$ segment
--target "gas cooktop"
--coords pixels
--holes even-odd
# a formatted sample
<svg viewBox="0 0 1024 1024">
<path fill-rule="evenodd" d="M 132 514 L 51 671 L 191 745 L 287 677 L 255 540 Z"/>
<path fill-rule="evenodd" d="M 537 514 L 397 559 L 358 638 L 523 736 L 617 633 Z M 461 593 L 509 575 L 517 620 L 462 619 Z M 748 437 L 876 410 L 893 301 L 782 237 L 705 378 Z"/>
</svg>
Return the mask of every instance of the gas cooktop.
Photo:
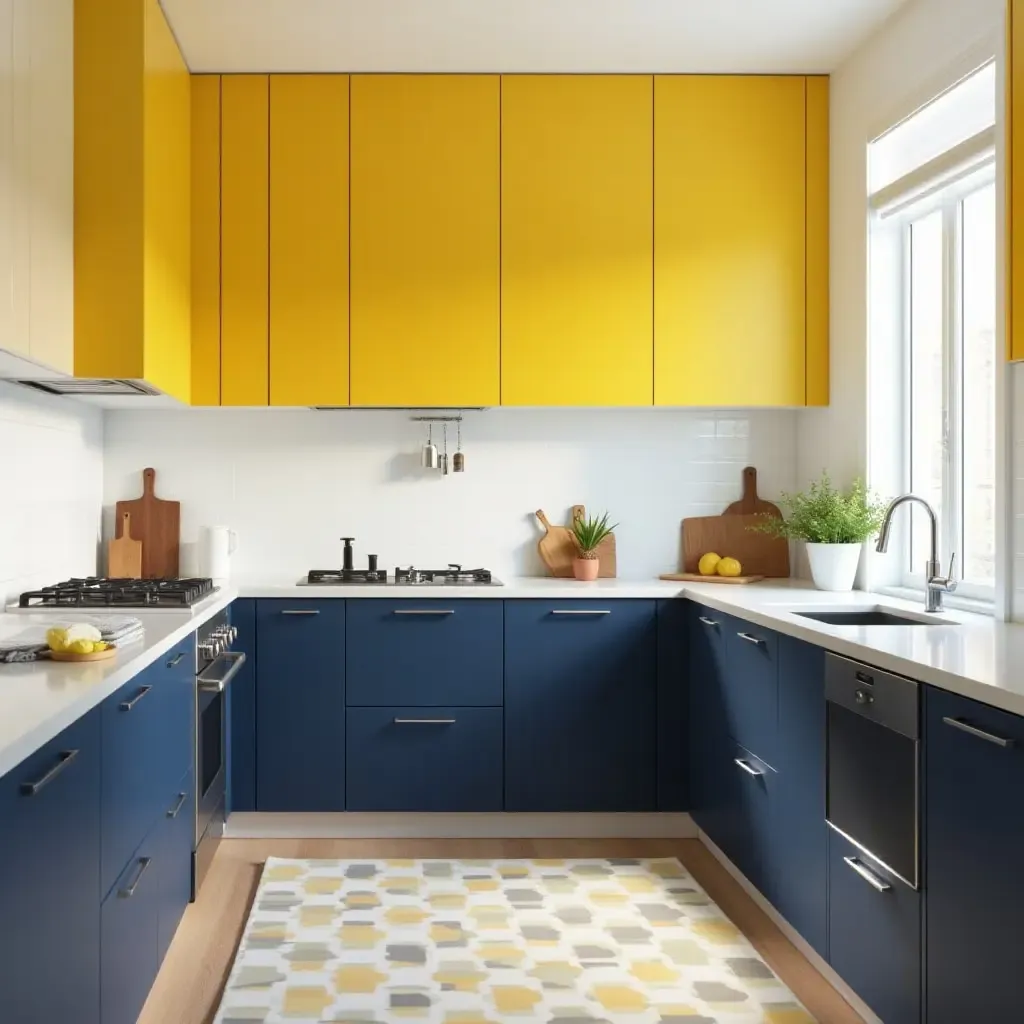
<svg viewBox="0 0 1024 1024">
<path fill-rule="evenodd" d="M 21 594 L 18 608 L 81 607 L 109 607 L 146 609 L 167 608 L 188 608 L 216 591 L 212 580 L 207 578 L 154 580 L 97 578 L 71 579 L 58 584 Z"/>
<path fill-rule="evenodd" d="M 491 571 L 484 569 L 473 569 L 467 570 L 456 564 L 450 564 L 444 569 L 396 568 L 393 576 L 389 576 L 385 571 L 377 570 L 336 569 L 332 570 L 310 570 L 307 577 L 299 583 L 308 586 L 454 586 L 502 586 L 501 582 L 493 577 Z"/>
</svg>

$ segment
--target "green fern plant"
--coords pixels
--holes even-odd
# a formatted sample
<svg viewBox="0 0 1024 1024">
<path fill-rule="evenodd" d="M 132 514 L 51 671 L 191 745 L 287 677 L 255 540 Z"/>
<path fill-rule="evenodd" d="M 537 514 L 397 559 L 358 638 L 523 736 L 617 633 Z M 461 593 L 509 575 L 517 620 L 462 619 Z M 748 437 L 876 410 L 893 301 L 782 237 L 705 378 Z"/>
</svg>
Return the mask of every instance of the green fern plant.
<svg viewBox="0 0 1024 1024">
<path fill-rule="evenodd" d="M 861 543 L 878 534 L 889 502 L 873 495 L 861 478 L 857 478 L 847 491 L 834 487 L 827 472 L 823 472 L 820 480 L 812 483 L 806 491 L 793 494 L 782 493 L 780 501 L 787 513 L 785 519 L 763 513 L 750 529 L 777 537 L 829 544 Z"/>
<path fill-rule="evenodd" d="M 602 541 L 615 530 L 618 524 L 608 525 L 609 514 L 605 513 L 601 518 L 594 517 L 587 519 L 581 517 L 574 520 L 571 530 L 578 552 L 579 557 L 585 559 L 593 559 L 597 557 L 596 550 Z"/>
</svg>

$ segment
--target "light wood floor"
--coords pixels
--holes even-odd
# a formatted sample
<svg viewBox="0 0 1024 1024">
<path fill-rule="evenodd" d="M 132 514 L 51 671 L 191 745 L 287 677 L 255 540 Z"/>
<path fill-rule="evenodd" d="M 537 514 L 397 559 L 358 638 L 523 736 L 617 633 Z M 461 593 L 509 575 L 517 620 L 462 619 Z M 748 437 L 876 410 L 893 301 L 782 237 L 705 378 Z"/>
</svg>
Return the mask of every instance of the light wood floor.
<svg viewBox="0 0 1024 1024">
<path fill-rule="evenodd" d="M 697 840 L 519 840 L 515 839 L 443 840 L 339 840 L 307 839 L 299 840 L 225 840 L 218 851 L 198 901 L 188 908 L 139 1020 L 139 1024 L 206 1024 L 213 1019 L 264 861 L 269 856 L 300 858 L 443 858 L 678 857 L 728 917 L 737 925 L 775 972 L 822 1024 L 861 1024 L 862 1019 L 822 977 Z"/>
</svg>

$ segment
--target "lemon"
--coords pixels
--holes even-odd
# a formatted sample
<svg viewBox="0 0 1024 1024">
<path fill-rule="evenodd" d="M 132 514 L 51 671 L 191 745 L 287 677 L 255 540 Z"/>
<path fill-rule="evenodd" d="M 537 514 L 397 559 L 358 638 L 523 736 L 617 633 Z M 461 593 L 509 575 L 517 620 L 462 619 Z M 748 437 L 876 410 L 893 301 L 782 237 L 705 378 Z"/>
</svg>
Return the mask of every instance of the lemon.
<svg viewBox="0 0 1024 1024">
<path fill-rule="evenodd" d="M 67 634 L 65 629 L 60 627 L 53 627 L 48 630 L 46 634 L 46 641 L 51 650 L 61 652 L 67 650 Z"/>
<path fill-rule="evenodd" d="M 719 555 L 712 552 L 704 554 L 699 561 L 698 568 L 700 575 L 710 576 L 715 574 L 721 560 Z"/>
<path fill-rule="evenodd" d="M 724 577 L 736 577 L 741 575 L 742 567 L 740 563 L 736 558 L 726 557 L 718 561 L 716 568 L 717 574 Z"/>
<path fill-rule="evenodd" d="M 79 654 L 89 654 L 93 652 L 94 645 L 93 641 L 81 639 L 76 640 L 69 644 L 67 649 L 70 653 Z"/>
</svg>

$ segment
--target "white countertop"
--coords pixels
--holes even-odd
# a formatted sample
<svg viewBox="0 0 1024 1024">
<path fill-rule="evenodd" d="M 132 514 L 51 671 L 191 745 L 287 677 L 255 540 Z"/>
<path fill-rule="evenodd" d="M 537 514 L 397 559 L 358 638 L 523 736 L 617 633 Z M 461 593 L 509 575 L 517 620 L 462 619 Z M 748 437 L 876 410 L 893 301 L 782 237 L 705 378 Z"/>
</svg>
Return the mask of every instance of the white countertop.
<svg viewBox="0 0 1024 1024">
<path fill-rule="evenodd" d="M 0 776 L 5 774 L 93 708 L 186 637 L 237 597 L 237 590 L 225 587 L 191 609 L 142 611 L 131 609 L 128 614 L 137 615 L 144 623 L 144 638 L 119 648 L 115 658 L 99 662 L 63 663 L 48 660 L 14 664 L 0 664 Z M 48 625 L 53 619 L 53 614 L 41 610 L 0 614 L 0 638 L 8 638 L 33 623 Z M 73 613 L 73 609 L 61 609 L 56 612 L 61 619 Z M 88 609 L 88 614 L 100 613 L 101 609 Z"/>
<path fill-rule="evenodd" d="M 800 617 L 792 611 L 875 606 L 910 612 L 927 619 L 920 603 L 866 593 L 830 594 L 815 590 L 807 581 L 768 581 L 750 586 L 613 579 L 587 583 L 546 578 L 516 578 L 494 587 L 309 587 L 296 585 L 296 581 L 243 582 L 220 591 L 191 610 L 138 612 L 146 627 L 145 638 L 122 649 L 114 660 L 73 665 L 48 661 L 0 666 L 0 776 L 127 682 L 236 597 L 297 599 L 354 598 L 427 599 L 432 598 L 549 599 L 688 598 L 760 626 L 784 633 L 885 670 L 895 672 L 1024 716 L 1024 625 L 996 622 L 990 617 L 948 610 L 935 617 L 951 624 L 922 626 L 835 626 Z M 46 611 L 0 615 L 0 637 L 11 636 L 31 620 L 46 621 Z"/>
</svg>

